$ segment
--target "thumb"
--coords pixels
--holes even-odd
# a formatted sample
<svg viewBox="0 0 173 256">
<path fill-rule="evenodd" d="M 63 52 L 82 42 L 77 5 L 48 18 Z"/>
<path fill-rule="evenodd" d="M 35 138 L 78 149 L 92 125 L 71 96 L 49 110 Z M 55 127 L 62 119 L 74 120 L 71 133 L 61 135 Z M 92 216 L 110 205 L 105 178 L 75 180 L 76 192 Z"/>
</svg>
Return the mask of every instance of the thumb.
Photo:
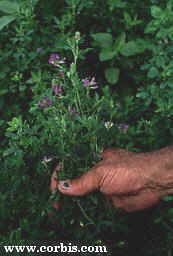
<svg viewBox="0 0 173 256">
<path fill-rule="evenodd" d="M 70 195 L 78 196 L 80 195 L 84 195 L 98 189 L 99 187 L 99 180 L 97 174 L 94 170 L 91 170 L 89 171 L 78 178 L 71 180 L 58 181 L 58 188 L 63 194 Z"/>
</svg>

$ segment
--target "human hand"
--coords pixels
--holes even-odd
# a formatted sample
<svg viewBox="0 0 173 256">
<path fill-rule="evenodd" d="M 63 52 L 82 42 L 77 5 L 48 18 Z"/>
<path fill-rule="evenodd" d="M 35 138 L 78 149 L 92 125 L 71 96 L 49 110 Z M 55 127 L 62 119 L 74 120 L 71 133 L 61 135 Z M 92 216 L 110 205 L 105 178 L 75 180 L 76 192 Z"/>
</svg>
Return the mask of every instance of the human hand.
<svg viewBox="0 0 173 256">
<path fill-rule="evenodd" d="M 58 188 L 60 192 L 67 195 L 80 196 L 84 195 L 93 191 L 98 190 L 104 194 L 106 198 L 110 199 L 115 207 L 120 208 L 128 212 L 140 210 L 150 207 L 159 202 L 162 197 L 167 194 L 173 192 L 173 168 L 173 163 L 171 167 L 171 162 L 173 155 L 173 147 L 167 147 L 165 148 L 154 152 L 146 153 L 136 153 L 121 149 L 108 149 L 103 152 L 102 155 L 103 160 L 98 163 L 86 173 L 76 179 L 63 181 L 58 181 L 56 178 L 56 173 L 58 168 L 56 168 L 51 177 L 51 189 L 52 191 Z M 55 202 L 54 205 L 56 209 L 60 208 L 58 202 Z"/>
</svg>

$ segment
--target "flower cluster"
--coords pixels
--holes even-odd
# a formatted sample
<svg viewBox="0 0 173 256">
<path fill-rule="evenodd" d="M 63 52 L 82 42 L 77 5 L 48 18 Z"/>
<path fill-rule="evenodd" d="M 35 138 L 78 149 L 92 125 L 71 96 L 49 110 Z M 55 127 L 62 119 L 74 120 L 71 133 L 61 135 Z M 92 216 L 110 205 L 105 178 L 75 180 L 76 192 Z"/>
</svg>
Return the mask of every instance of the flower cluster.
<svg viewBox="0 0 173 256">
<path fill-rule="evenodd" d="M 58 72 L 58 76 L 59 76 L 63 78 L 64 76 L 64 71 L 63 70 L 59 70 Z"/>
<path fill-rule="evenodd" d="M 57 67 L 61 67 L 58 72 L 58 76 L 62 78 L 64 77 L 64 70 L 61 65 L 65 63 L 65 58 L 61 58 L 59 54 L 55 53 L 52 53 L 49 58 L 48 63 L 53 65 Z M 52 91 L 53 95 L 60 97 L 63 94 L 64 90 L 63 86 L 60 85 L 58 81 L 58 84 L 56 79 L 53 79 L 52 82 Z M 82 79 L 83 86 L 86 88 L 91 89 L 97 89 L 98 87 L 97 83 L 96 82 L 95 77 L 93 77 L 90 79 L 88 78 Z M 44 108 L 45 108 L 49 107 L 52 103 L 52 99 L 51 99 L 48 97 L 43 97 L 39 102 L 39 107 Z M 80 113 L 75 110 L 76 109 L 70 108 L 69 108 L 68 112 L 75 115 L 79 115 Z M 76 33 L 75 38 L 78 39 L 80 38 L 80 33 Z M 38 53 L 40 50 L 42 49 L 38 49 Z"/>
<path fill-rule="evenodd" d="M 122 123 L 117 126 L 119 130 L 123 132 L 124 133 L 126 133 L 128 129 L 129 125 L 125 124 L 126 123 Z"/>
<path fill-rule="evenodd" d="M 49 156 L 51 157 L 45 156 L 44 157 L 42 160 L 43 165 L 44 164 L 50 162 L 55 158 L 53 157 Z"/>
<path fill-rule="evenodd" d="M 39 107 L 43 108 L 47 108 L 48 107 L 52 104 L 52 100 L 50 98 L 46 97 L 42 98 L 39 102 Z"/>
<path fill-rule="evenodd" d="M 73 115 L 80 115 L 80 113 L 73 108 L 69 107 L 68 110 L 69 113 Z"/>
<path fill-rule="evenodd" d="M 90 81 L 88 78 L 82 79 L 83 86 L 87 88 L 93 89 L 97 89 L 98 87 L 98 86 L 95 80 L 95 77 L 93 77 Z"/>
<path fill-rule="evenodd" d="M 39 53 L 43 51 L 43 48 L 39 47 L 41 48 L 37 48 L 36 51 L 38 53 Z"/>
<path fill-rule="evenodd" d="M 65 63 L 65 59 L 61 59 L 61 57 L 56 53 L 52 53 L 54 54 L 51 54 L 49 58 L 48 63 L 58 67 L 62 66 L 60 65 Z"/>
<path fill-rule="evenodd" d="M 64 88 L 63 90 L 63 87 L 57 84 L 53 84 L 52 86 L 52 90 L 55 96 L 61 96 L 63 92 Z"/>
<path fill-rule="evenodd" d="M 110 129 L 114 124 L 113 122 L 109 121 L 105 122 L 104 124 L 106 128 L 106 129 Z"/>
</svg>

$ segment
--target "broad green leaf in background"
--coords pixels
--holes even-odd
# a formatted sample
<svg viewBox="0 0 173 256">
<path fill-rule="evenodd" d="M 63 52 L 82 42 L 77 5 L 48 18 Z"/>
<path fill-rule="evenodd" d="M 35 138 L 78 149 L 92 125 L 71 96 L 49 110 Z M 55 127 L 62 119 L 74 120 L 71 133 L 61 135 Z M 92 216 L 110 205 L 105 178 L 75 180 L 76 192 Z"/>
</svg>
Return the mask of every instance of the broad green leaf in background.
<svg viewBox="0 0 173 256">
<path fill-rule="evenodd" d="M 4 16 L 0 18 L 0 30 L 1 30 L 7 25 L 11 22 L 16 19 L 16 17 L 11 15 L 7 15 L 9 16 Z"/>
<path fill-rule="evenodd" d="M 18 12 L 19 8 L 19 4 L 15 2 L 7 1 L 0 1 L 0 11 L 10 14 L 13 14 Z"/>
<path fill-rule="evenodd" d="M 126 35 L 124 32 L 122 33 L 117 37 L 113 46 L 113 49 L 118 53 L 123 47 L 125 43 Z"/>
<path fill-rule="evenodd" d="M 101 61 L 106 61 L 111 59 L 116 55 L 116 51 L 112 51 L 114 50 L 111 48 L 105 48 L 104 50 L 103 48 L 99 55 L 100 62 Z"/>
<path fill-rule="evenodd" d="M 146 41 L 142 39 L 138 39 L 136 40 L 134 42 L 134 40 L 127 42 L 124 46 L 120 51 L 123 56 L 128 56 L 126 57 L 130 56 L 137 55 L 135 54 L 141 53 L 145 51 L 145 49 L 149 47 L 149 43 Z"/>
<path fill-rule="evenodd" d="M 137 38 L 135 41 L 135 42 L 137 46 L 137 50 L 136 48 L 137 53 L 141 53 L 145 51 L 146 49 L 150 49 L 152 45 L 151 41 L 150 40 L 140 39 L 142 38 Z"/>
<path fill-rule="evenodd" d="M 100 62 L 101 61 L 106 61 L 111 59 L 116 56 L 118 52 L 122 49 L 125 43 L 126 34 L 124 32 L 122 33 L 118 36 L 113 44 L 113 47 L 112 44 L 108 48 L 108 43 L 105 48 L 102 49 L 99 55 Z"/>
<path fill-rule="evenodd" d="M 112 84 L 118 83 L 117 82 L 119 78 L 119 76 L 120 70 L 117 68 L 107 68 L 105 71 L 105 76 L 108 82 Z"/>
<path fill-rule="evenodd" d="M 97 42 L 100 47 L 104 48 L 108 48 L 112 46 L 113 38 L 112 40 L 112 35 L 109 33 L 94 33 L 96 34 L 92 34 L 93 39 Z"/>
<path fill-rule="evenodd" d="M 158 28 L 158 26 L 156 22 L 154 21 L 156 20 L 152 20 L 152 21 L 148 23 L 144 31 L 145 34 L 150 33 L 151 33 L 155 32 Z"/>
<path fill-rule="evenodd" d="M 159 74 L 159 72 L 157 68 L 155 67 L 151 67 L 148 73 L 147 72 L 147 77 L 152 79 L 153 78 L 157 77 Z"/>
<path fill-rule="evenodd" d="M 156 6 L 152 6 L 151 9 L 151 15 L 155 18 L 159 18 L 160 17 L 162 13 L 162 9 L 160 7 Z"/>
<path fill-rule="evenodd" d="M 123 48 L 121 50 L 121 54 L 124 56 L 128 56 L 126 57 L 131 56 L 132 56 L 136 54 L 137 52 L 137 46 L 135 42 L 136 41 L 129 41 L 129 42 L 125 44 Z"/>
<path fill-rule="evenodd" d="M 126 11 L 123 13 L 125 22 L 127 27 L 130 28 L 131 26 L 135 26 L 142 23 L 144 21 L 137 19 L 137 15 L 135 15 L 135 16 L 131 18 L 131 16 Z"/>
</svg>

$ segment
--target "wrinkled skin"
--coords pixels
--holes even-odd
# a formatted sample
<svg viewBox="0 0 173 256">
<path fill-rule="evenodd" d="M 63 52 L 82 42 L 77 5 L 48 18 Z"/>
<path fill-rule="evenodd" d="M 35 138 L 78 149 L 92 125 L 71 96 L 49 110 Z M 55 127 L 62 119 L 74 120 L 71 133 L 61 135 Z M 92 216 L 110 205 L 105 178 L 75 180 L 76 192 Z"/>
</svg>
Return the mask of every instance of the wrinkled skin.
<svg viewBox="0 0 173 256">
<path fill-rule="evenodd" d="M 173 193 L 173 146 L 169 146 L 157 151 L 146 153 L 136 153 L 121 149 L 106 149 L 102 154 L 102 160 L 98 163 L 86 173 L 76 179 L 58 182 L 56 178 L 56 173 L 60 168 L 56 168 L 51 177 L 51 191 L 58 188 L 59 191 L 67 195 L 81 196 L 96 190 L 98 190 L 108 198 L 116 208 L 120 208 L 128 212 L 131 212 L 144 209 L 152 206 L 158 203 L 163 196 Z M 57 210 L 59 207 L 59 203 L 55 201 L 54 205 Z M 69 184 L 69 188 L 64 186 L 65 182 Z"/>
</svg>

